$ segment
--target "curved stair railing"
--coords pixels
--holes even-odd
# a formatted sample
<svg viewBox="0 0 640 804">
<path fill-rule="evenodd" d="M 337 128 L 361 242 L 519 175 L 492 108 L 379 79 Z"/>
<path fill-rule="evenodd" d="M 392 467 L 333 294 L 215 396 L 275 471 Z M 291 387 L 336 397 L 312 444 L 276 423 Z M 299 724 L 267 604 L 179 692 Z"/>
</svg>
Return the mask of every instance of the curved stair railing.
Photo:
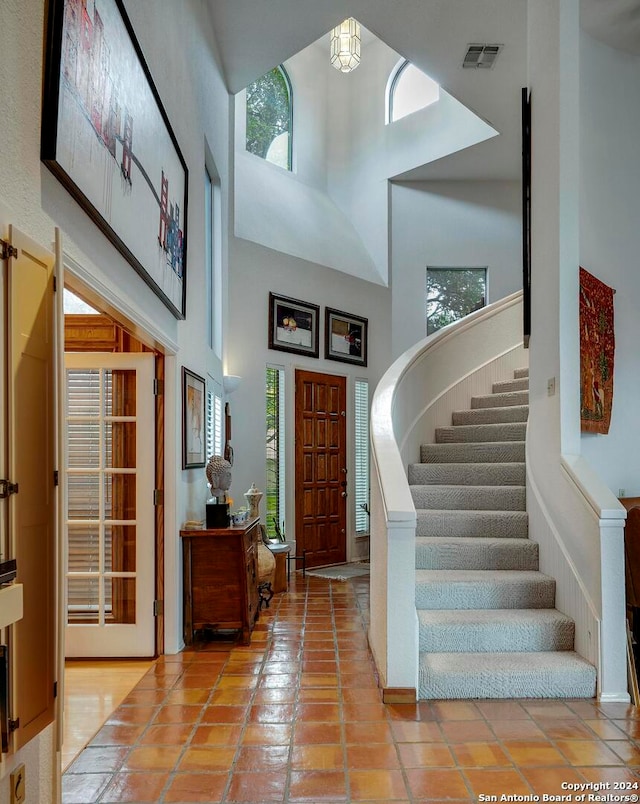
<svg viewBox="0 0 640 804">
<path fill-rule="evenodd" d="M 415 601 L 415 555 L 416 513 L 407 478 L 407 465 L 418 460 L 419 444 L 432 441 L 435 426 L 450 424 L 452 410 L 476 394 L 488 393 L 493 382 L 508 370 L 526 365 L 526 354 L 522 348 L 522 292 L 518 292 L 472 314 L 421 341 L 396 360 L 382 378 L 374 394 L 371 415 L 372 463 L 371 474 L 371 618 L 369 641 L 377 666 L 385 702 L 414 700 L 418 684 L 418 622 Z"/>
<path fill-rule="evenodd" d="M 435 427 L 450 424 L 452 410 L 464 408 L 471 396 L 489 392 L 492 381 L 529 362 L 522 348 L 522 296 L 519 292 L 476 312 L 421 341 L 396 360 L 383 377 L 374 393 L 371 415 L 371 589 L 369 641 L 376 662 L 385 702 L 412 701 L 417 696 L 419 663 L 418 618 L 415 600 L 415 566 L 416 512 L 407 477 L 407 465 L 418 461 L 420 444 L 433 442 Z M 576 650 L 596 666 L 600 701 L 628 701 L 626 674 L 626 638 L 624 600 L 624 509 L 580 456 L 559 455 L 556 481 L 541 494 L 537 480 L 539 474 L 527 451 L 529 536 L 541 544 L 541 568 L 557 578 L 557 607 L 576 620 Z M 527 440 L 535 437 L 529 428 Z"/>
</svg>

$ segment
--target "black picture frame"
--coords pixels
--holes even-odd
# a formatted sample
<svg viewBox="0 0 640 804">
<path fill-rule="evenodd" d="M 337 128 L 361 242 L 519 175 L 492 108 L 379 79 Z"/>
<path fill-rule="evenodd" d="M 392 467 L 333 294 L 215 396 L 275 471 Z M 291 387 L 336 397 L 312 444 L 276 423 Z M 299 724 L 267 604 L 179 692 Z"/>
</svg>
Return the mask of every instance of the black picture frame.
<svg viewBox="0 0 640 804">
<path fill-rule="evenodd" d="M 527 87 L 521 89 L 522 137 L 522 232 L 523 276 L 523 346 L 528 349 L 531 332 L 531 94 Z"/>
<path fill-rule="evenodd" d="M 121 0 L 95 0 L 91 5 L 78 0 L 47 0 L 41 142 L 41 160 L 178 320 L 185 318 L 188 178 L 187 166 Z"/>
<path fill-rule="evenodd" d="M 187 469 L 204 467 L 206 463 L 206 383 L 204 378 L 183 366 L 182 371 L 182 468 Z"/>
<path fill-rule="evenodd" d="M 328 307 L 325 310 L 325 359 L 366 367 L 367 363 L 368 341 L 368 319 Z"/>
<path fill-rule="evenodd" d="M 320 306 L 284 296 L 269 292 L 269 337 L 268 344 L 270 349 L 318 358 L 319 354 L 319 328 Z"/>
</svg>

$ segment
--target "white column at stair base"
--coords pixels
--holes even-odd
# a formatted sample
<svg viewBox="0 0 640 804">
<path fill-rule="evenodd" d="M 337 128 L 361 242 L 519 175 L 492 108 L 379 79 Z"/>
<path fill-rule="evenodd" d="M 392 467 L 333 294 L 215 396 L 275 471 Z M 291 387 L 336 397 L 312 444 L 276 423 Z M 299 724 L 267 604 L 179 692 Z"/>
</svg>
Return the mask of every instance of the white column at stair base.
<svg viewBox="0 0 640 804">
<path fill-rule="evenodd" d="M 601 575 L 602 591 L 602 612 L 600 642 L 601 650 L 601 665 L 599 691 L 599 700 L 603 702 L 630 702 L 630 696 L 627 691 L 627 665 L 626 606 L 625 585 L 619 581 L 625 577 L 624 536 L 624 519 L 606 519 L 600 518 Z"/>
</svg>

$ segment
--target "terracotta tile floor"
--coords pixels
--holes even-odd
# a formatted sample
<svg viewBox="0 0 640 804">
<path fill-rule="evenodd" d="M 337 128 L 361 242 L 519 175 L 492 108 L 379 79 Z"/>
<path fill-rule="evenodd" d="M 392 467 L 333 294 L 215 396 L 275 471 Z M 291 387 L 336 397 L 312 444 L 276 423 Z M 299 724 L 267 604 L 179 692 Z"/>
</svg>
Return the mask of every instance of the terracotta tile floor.
<svg viewBox="0 0 640 804">
<path fill-rule="evenodd" d="M 294 576 L 289 591 L 274 598 L 270 609 L 263 611 L 249 647 L 212 642 L 178 655 L 159 658 L 63 775 L 63 803 L 72 804 L 99 802 L 232 802 L 306 802 L 310 804 L 357 802 L 476 802 L 481 794 L 535 796 L 568 794 L 562 784 L 610 783 L 607 793 L 620 795 L 614 783 L 640 783 L 640 710 L 623 704 L 598 704 L 594 701 L 452 701 L 383 706 L 366 637 L 369 597 L 368 578 L 340 582 Z"/>
</svg>

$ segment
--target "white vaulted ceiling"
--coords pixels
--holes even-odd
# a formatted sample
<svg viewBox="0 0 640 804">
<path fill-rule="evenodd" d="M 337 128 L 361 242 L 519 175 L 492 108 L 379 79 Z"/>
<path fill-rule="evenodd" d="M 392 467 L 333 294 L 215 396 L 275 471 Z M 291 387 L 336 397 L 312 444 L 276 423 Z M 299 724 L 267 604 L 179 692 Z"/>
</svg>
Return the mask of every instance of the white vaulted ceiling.
<svg viewBox="0 0 640 804">
<path fill-rule="evenodd" d="M 520 90 L 526 83 L 526 0 L 347 0 L 207 0 L 211 11 L 223 69 L 230 92 L 237 93 L 264 73 L 314 42 L 347 16 L 355 16 L 363 26 L 401 55 L 407 58 L 438 82 L 446 91 L 498 131 L 500 136 L 491 141 L 408 172 L 404 179 L 439 178 L 476 178 L 517 179 L 520 174 Z M 462 62 L 469 43 L 502 43 L 503 49 L 491 70 L 462 70 Z M 367 42 L 363 42 L 363 66 Z"/>
<path fill-rule="evenodd" d="M 409 173 L 403 178 L 516 178 L 520 170 L 520 88 L 526 85 L 526 0 L 206 0 L 211 12 L 228 89 L 235 94 L 271 68 L 308 46 L 347 16 L 354 16 L 372 33 L 433 77 L 444 89 L 495 128 L 502 136 Z M 611 46 L 640 54 L 640 0 L 581 0 L 581 23 L 589 34 Z M 475 42 L 505 45 L 491 70 L 462 70 L 461 65 L 467 45 Z"/>
</svg>

